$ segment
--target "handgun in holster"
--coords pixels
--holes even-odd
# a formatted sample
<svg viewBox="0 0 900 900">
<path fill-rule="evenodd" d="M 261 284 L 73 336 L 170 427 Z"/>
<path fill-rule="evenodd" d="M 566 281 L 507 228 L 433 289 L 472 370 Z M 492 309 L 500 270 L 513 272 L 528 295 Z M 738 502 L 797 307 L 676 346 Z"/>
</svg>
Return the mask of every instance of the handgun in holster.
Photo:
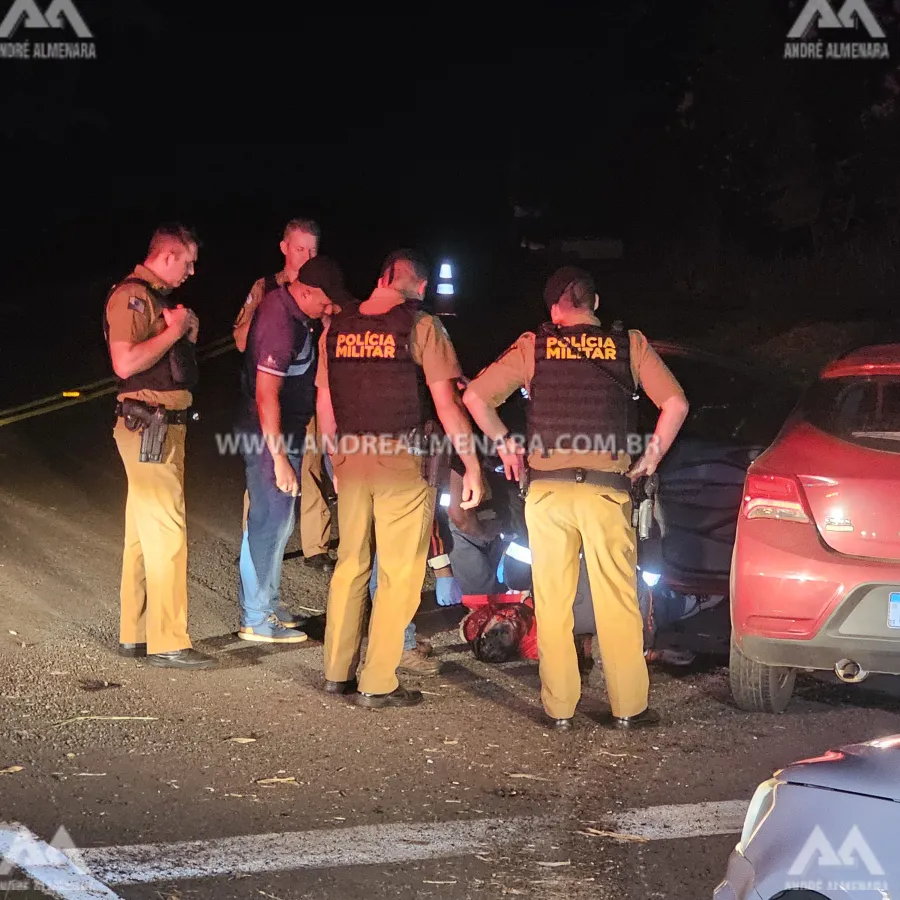
<svg viewBox="0 0 900 900">
<path fill-rule="evenodd" d="M 430 488 L 437 488 L 440 475 L 441 454 L 433 452 L 425 456 L 423 463 L 423 476 Z"/>
<path fill-rule="evenodd" d="M 524 501 L 527 497 L 530 481 L 530 470 L 526 461 L 523 460 L 518 479 L 518 496 Z"/>
<path fill-rule="evenodd" d="M 439 482 L 441 454 L 435 451 L 435 443 L 433 439 L 439 432 L 439 427 L 437 423 L 430 419 L 411 430 L 408 436 L 408 443 L 411 453 L 422 457 L 422 477 L 427 483 L 429 487 L 435 488 Z"/>
<path fill-rule="evenodd" d="M 167 410 L 163 407 L 158 407 L 152 414 L 150 423 L 143 429 L 140 452 L 140 462 L 161 463 L 168 429 Z"/>
<path fill-rule="evenodd" d="M 167 409 L 161 406 L 154 409 L 140 402 L 129 398 L 122 401 L 120 410 L 125 427 L 132 432 L 141 433 L 140 462 L 161 463 L 168 429 Z"/>
<path fill-rule="evenodd" d="M 650 538 L 654 519 L 654 511 L 659 482 L 658 476 L 655 474 L 641 478 L 632 488 L 632 524 L 636 531 L 639 540 L 646 540 Z"/>
</svg>

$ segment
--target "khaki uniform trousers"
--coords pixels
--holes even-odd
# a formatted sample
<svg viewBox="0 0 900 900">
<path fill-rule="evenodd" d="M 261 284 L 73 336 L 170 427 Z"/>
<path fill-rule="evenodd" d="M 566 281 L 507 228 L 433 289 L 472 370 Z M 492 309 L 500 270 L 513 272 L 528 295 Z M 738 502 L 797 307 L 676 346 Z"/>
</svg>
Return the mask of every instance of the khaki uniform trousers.
<svg viewBox="0 0 900 900">
<path fill-rule="evenodd" d="M 597 628 L 597 640 L 613 716 L 628 717 L 642 712 L 648 707 L 649 677 L 644 654 L 643 623 L 638 601 L 636 580 L 637 540 L 631 521 L 631 497 L 625 492 L 591 484 L 542 480 L 534 470 L 525 508 L 531 553 L 542 698 L 545 711 L 553 718 L 572 718 L 581 694 L 581 681 L 573 636 L 574 620 L 573 608 L 579 573 L 579 553 L 583 546 Z"/>
<path fill-rule="evenodd" d="M 331 512 L 319 484 L 324 481 L 324 457 L 321 451 L 320 438 L 317 427 L 317 418 L 313 416 L 307 429 L 306 446 L 301 465 L 300 526 L 300 537 L 303 556 L 309 557 L 327 552 L 331 537 Z"/>
<path fill-rule="evenodd" d="M 128 484 L 121 589 L 120 643 L 146 643 L 148 654 L 164 653 L 192 647 L 187 630 L 187 538 L 184 487 L 184 469 L 186 425 L 169 425 L 161 463 L 140 463 L 141 433 L 127 431 L 120 417 L 114 429 L 114 437 L 125 468 Z"/>
<path fill-rule="evenodd" d="M 422 476 L 422 459 L 404 452 L 385 456 L 372 453 L 336 454 L 331 458 L 337 484 L 340 542 L 335 570 L 332 576 L 326 614 L 325 655 L 325 679 L 335 682 L 354 679 L 359 661 L 364 622 L 369 600 L 369 585 L 375 548 L 378 555 L 378 580 L 370 618 L 366 660 L 357 682 L 361 693 L 388 694 L 400 686 L 395 672 L 402 657 L 405 631 L 419 607 L 426 570 L 436 492 Z"/>
<path fill-rule="evenodd" d="M 331 529 L 332 523 L 331 512 L 319 485 L 324 479 L 324 458 L 319 449 L 319 439 L 316 416 L 313 416 L 307 428 L 305 450 L 303 454 L 301 467 L 299 509 L 299 523 L 301 550 L 305 557 L 327 553 L 331 537 Z M 249 494 L 245 490 L 242 521 L 242 532 L 246 531 L 249 508 Z"/>
</svg>

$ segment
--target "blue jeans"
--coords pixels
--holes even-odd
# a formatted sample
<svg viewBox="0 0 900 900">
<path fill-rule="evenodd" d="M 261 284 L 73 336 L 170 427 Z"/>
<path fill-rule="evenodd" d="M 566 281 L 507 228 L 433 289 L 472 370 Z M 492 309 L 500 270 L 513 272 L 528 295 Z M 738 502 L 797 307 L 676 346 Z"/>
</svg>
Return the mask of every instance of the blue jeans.
<svg viewBox="0 0 900 900">
<path fill-rule="evenodd" d="M 415 650 L 417 645 L 415 622 L 411 622 L 407 627 L 404 634 L 404 642 L 403 651 Z M 370 599 L 373 599 L 377 588 L 377 552 L 373 559 L 372 573 L 370 578 L 369 589 Z"/>
<path fill-rule="evenodd" d="M 245 448 L 244 457 L 249 504 L 248 519 L 241 546 L 239 595 L 241 626 L 256 627 L 262 624 L 280 608 L 280 585 L 284 552 L 296 524 L 297 498 L 278 489 L 275 479 L 273 459 L 267 447 L 261 454 L 254 453 Z M 289 454 L 288 458 L 299 480 L 302 454 Z"/>
</svg>

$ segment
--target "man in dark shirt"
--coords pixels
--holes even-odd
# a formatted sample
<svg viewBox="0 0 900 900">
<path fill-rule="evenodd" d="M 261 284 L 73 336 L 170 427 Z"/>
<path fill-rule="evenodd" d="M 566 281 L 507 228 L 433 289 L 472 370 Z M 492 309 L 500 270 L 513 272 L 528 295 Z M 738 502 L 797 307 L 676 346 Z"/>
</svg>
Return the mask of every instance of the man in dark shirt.
<svg viewBox="0 0 900 900">
<path fill-rule="evenodd" d="M 314 321 L 331 314 L 333 308 L 351 301 L 338 265 L 326 256 L 315 256 L 302 266 L 296 280 L 267 294 L 259 305 L 250 328 L 245 355 L 242 404 L 237 427 L 246 468 L 249 511 L 240 554 L 240 639 L 276 643 L 300 643 L 308 637 L 296 628 L 300 621 L 281 605 L 280 584 L 284 550 L 294 528 L 301 465 L 308 423 L 315 411 L 317 346 L 313 331 Z"/>
</svg>

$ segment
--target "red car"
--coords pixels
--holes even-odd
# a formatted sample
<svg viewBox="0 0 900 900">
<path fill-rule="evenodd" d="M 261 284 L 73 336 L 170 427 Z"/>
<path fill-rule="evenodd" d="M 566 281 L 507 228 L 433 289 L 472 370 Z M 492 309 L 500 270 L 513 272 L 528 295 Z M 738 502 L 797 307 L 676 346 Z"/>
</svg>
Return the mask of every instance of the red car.
<svg viewBox="0 0 900 900">
<path fill-rule="evenodd" d="M 772 444 L 749 466 L 734 545 L 730 577 L 731 639 L 730 676 L 732 695 L 741 709 L 781 713 L 791 700 L 797 671 L 833 670 L 845 682 L 860 682 L 870 673 L 900 674 L 900 344 L 862 347 L 830 363 L 803 396 Z"/>
</svg>

